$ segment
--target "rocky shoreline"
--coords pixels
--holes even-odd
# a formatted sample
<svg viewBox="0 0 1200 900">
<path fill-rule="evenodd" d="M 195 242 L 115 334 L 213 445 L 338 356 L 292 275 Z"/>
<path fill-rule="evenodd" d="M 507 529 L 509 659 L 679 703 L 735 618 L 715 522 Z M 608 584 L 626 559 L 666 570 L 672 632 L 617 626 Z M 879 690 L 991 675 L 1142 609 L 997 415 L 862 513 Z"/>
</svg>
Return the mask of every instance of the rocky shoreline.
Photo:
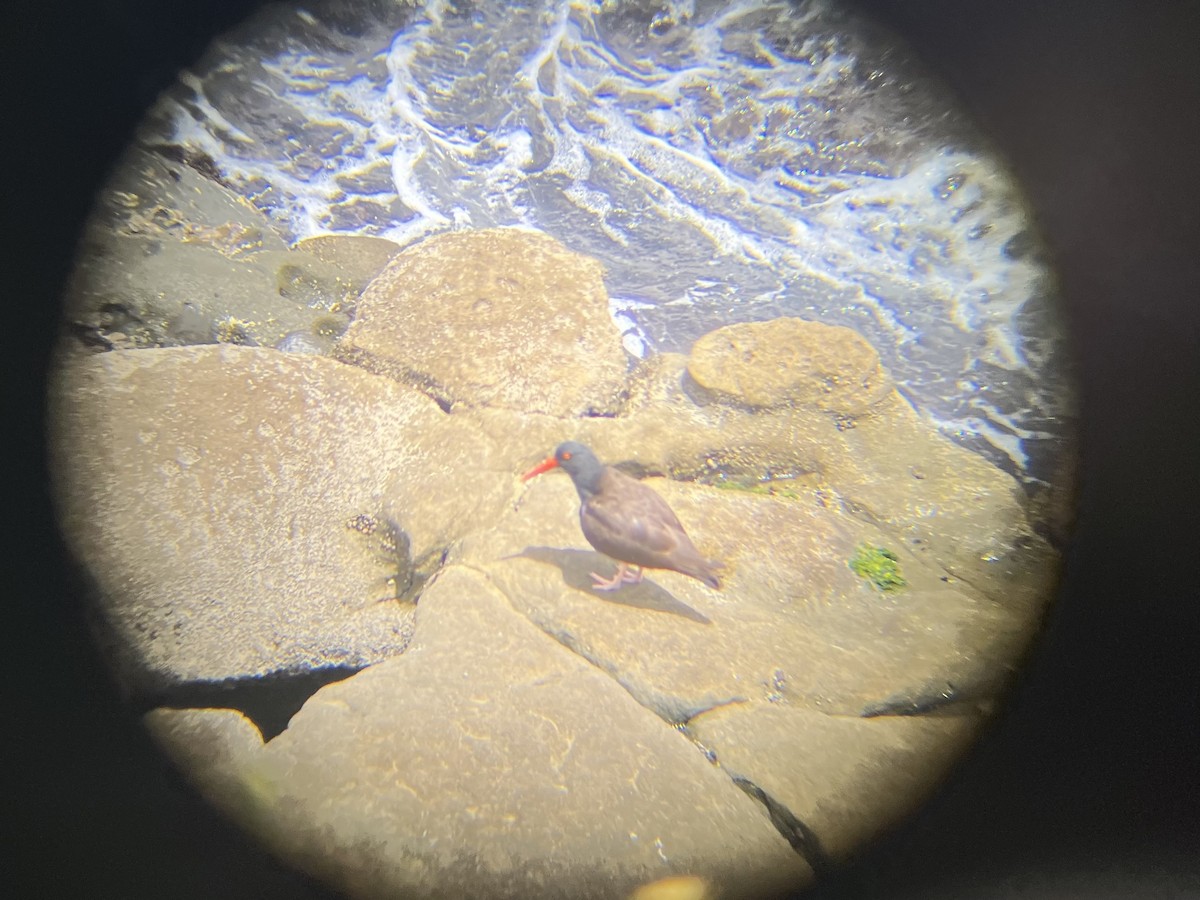
<svg viewBox="0 0 1200 900">
<path fill-rule="evenodd" d="M 187 685 L 332 669 L 360 671 L 316 691 L 276 738 L 233 708 L 156 708 L 146 724 L 211 799 L 297 864 L 356 896 L 619 896 L 666 875 L 699 875 L 721 896 L 757 896 L 810 879 L 910 812 L 972 740 L 1031 642 L 1058 571 L 1057 553 L 1038 535 L 1014 478 L 935 432 L 897 392 L 872 347 L 853 330 L 788 318 L 716 328 L 684 353 L 629 360 L 609 314 L 601 266 L 543 234 L 517 229 L 445 232 L 402 250 L 376 238 L 326 237 L 288 248 L 259 213 L 193 169 L 144 151 L 104 197 L 67 300 L 72 329 L 51 396 L 57 497 L 64 534 L 96 588 L 99 622 L 121 681 L 133 696 L 165 695 Z M 608 565 L 582 539 L 570 480 L 547 477 L 523 486 L 516 476 L 565 438 L 585 441 L 606 461 L 653 480 L 704 552 L 726 563 L 722 592 L 668 572 L 606 597 L 590 590 L 587 572 Z M 849 566 L 862 544 L 888 549 L 907 584 L 885 594 Z"/>
</svg>

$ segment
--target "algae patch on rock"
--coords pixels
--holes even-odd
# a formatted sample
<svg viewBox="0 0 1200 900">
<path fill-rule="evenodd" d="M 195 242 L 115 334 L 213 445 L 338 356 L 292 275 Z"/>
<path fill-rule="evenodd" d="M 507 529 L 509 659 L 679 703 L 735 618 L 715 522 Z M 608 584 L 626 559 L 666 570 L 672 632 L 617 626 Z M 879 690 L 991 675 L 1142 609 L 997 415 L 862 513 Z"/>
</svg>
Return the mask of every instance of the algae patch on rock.
<svg viewBox="0 0 1200 900">
<path fill-rule="evenodd" d="M 885 593 L 896 591 L 906 587 L 908 583 L 900 573 L 899 559 L 894 552 L 885 548 L 862 544 L 857 548 L 855 553 L 849 560 L 848 565 L 853 572 L 869 582 L 878 590 Z"/>
</svg>

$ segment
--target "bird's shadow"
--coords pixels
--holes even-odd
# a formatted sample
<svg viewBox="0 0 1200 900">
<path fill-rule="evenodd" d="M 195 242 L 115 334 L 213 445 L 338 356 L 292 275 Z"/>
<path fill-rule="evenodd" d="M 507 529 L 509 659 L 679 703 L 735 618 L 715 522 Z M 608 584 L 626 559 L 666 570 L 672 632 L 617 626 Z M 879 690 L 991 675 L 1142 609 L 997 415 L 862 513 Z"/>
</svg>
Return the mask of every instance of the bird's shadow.
<svg viewBox="0 0 1200 900">
<path fill-rule="evenodd" d="M 638 583 L 625 585 L 613 591 L 601 591 L 594 588 L 591 572 L 607 575 L 614 565 L 610 559 L 596 552 L 539 546 L 526 548 L 521 552 L 505 558 L 525 558 L 559 567 L 566 585 L 609 602 L 681 616 L 701 624 L 712 624 L 710 619 L 652 581 L 645 579 Z"/>
</svg>

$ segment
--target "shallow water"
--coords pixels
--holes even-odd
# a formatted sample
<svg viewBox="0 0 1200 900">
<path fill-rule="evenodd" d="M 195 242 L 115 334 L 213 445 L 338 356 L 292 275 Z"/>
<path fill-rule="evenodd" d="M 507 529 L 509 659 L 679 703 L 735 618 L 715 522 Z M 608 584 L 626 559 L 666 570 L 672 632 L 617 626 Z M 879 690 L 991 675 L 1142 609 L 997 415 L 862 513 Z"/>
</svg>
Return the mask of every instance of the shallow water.
<svg viewBox="0 0 1200 900">
<path fill-rule="evenodd" d="M 217 45 L 155 113 L 157 136 L 208 156 L 225 182 L 262 209 L 289 239 L 332 233 L 375 234 L 406 245 L 444 229 L 516 225 L 535 227 L 604 262 L 612 315 L 632 355 L 687 349 L 695 338 L 719 325 L 789 315 L 851 326 L 872 341 L 903 394 L 945 433 L 1029 482 L 1048 479 L 1067 430 L 1070 402 L 1061 334 L 1051 308 L 1054 286 L 1016 185 L 949 97 L 890 37 L 825 3 L 502 4 L 450 5 L 434 1 L 381 14 L 354 3 L 326 4 L 314 14 L 274 9 Z"/>
</svg>

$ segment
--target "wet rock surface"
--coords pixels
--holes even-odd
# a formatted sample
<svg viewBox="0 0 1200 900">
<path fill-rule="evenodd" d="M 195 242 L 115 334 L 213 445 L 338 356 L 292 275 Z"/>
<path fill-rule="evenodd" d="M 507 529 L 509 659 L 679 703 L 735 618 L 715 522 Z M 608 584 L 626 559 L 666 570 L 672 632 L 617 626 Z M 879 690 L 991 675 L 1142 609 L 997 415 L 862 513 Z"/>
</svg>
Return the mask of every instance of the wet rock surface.
<svg viewBox="0 0 1200 900">
<path fill-rule="evenodd" d="M 223 343 L 273 347 L 296 332 L 326 338 L 326 351 L 346 327 L 361 289 L 400 248 L 390 242 L 371 237 L 327 236 L 289 247 L 261 212 L 215 179 L 211 161 L 166 145 L 133 147 L 104 193 L 81 243 L 78 265 L 66 291 L 67 315 L 79 339 L 93 347 L 125 349 Z"/>
<path fill-rule="evenodd" d="M 688 355 L 664 354 L 629 370 L 595 264 L 544 236 L 515 229 L 441 234 L 394 255 L 382 244 L 255 251 L 310 257 L 365 290 L 344 308 L 357 316 L 330 358 L 259 347 L 203 346 L 64 355 L 54 399 L 57 488 L 65 535 L 92 579 L 121 677 L 133 693 L 199 681 L 351 665 L 366 670 L 315 691 L 280 735 L 264 743 L 255 724 L 229 709 L 156 709 L 146 723 L 209 795 L 290 858 L 356 896 L 625 896 L 638 885 L 675 874 L 698 875 L 735 897 L 774 887 L 747 874 L 801 883 L 910 811 L 971 739 L 1034 634 L 1057 557 L 1028 524 L 1013 478 L 935 433 L 894 389 L 869 345 L 853 332 L 790 319 L 710 333 Z M 610 594 L 592 590 L 590 573 L 613 570 L 581 537 L 576 490 L 561 473 L 522 485 L 517 476 L 565 439 L 581 440 L 664 495 L 703 552 L 725 563 L 721 592 L 666 571 Z M 884 594 L 848 566 L 860 546 L 888 549 L 907 585 Z M 314 310 L 311 284 L 299 275 L 289 283 L 301 308 Z"/>
</svg>

